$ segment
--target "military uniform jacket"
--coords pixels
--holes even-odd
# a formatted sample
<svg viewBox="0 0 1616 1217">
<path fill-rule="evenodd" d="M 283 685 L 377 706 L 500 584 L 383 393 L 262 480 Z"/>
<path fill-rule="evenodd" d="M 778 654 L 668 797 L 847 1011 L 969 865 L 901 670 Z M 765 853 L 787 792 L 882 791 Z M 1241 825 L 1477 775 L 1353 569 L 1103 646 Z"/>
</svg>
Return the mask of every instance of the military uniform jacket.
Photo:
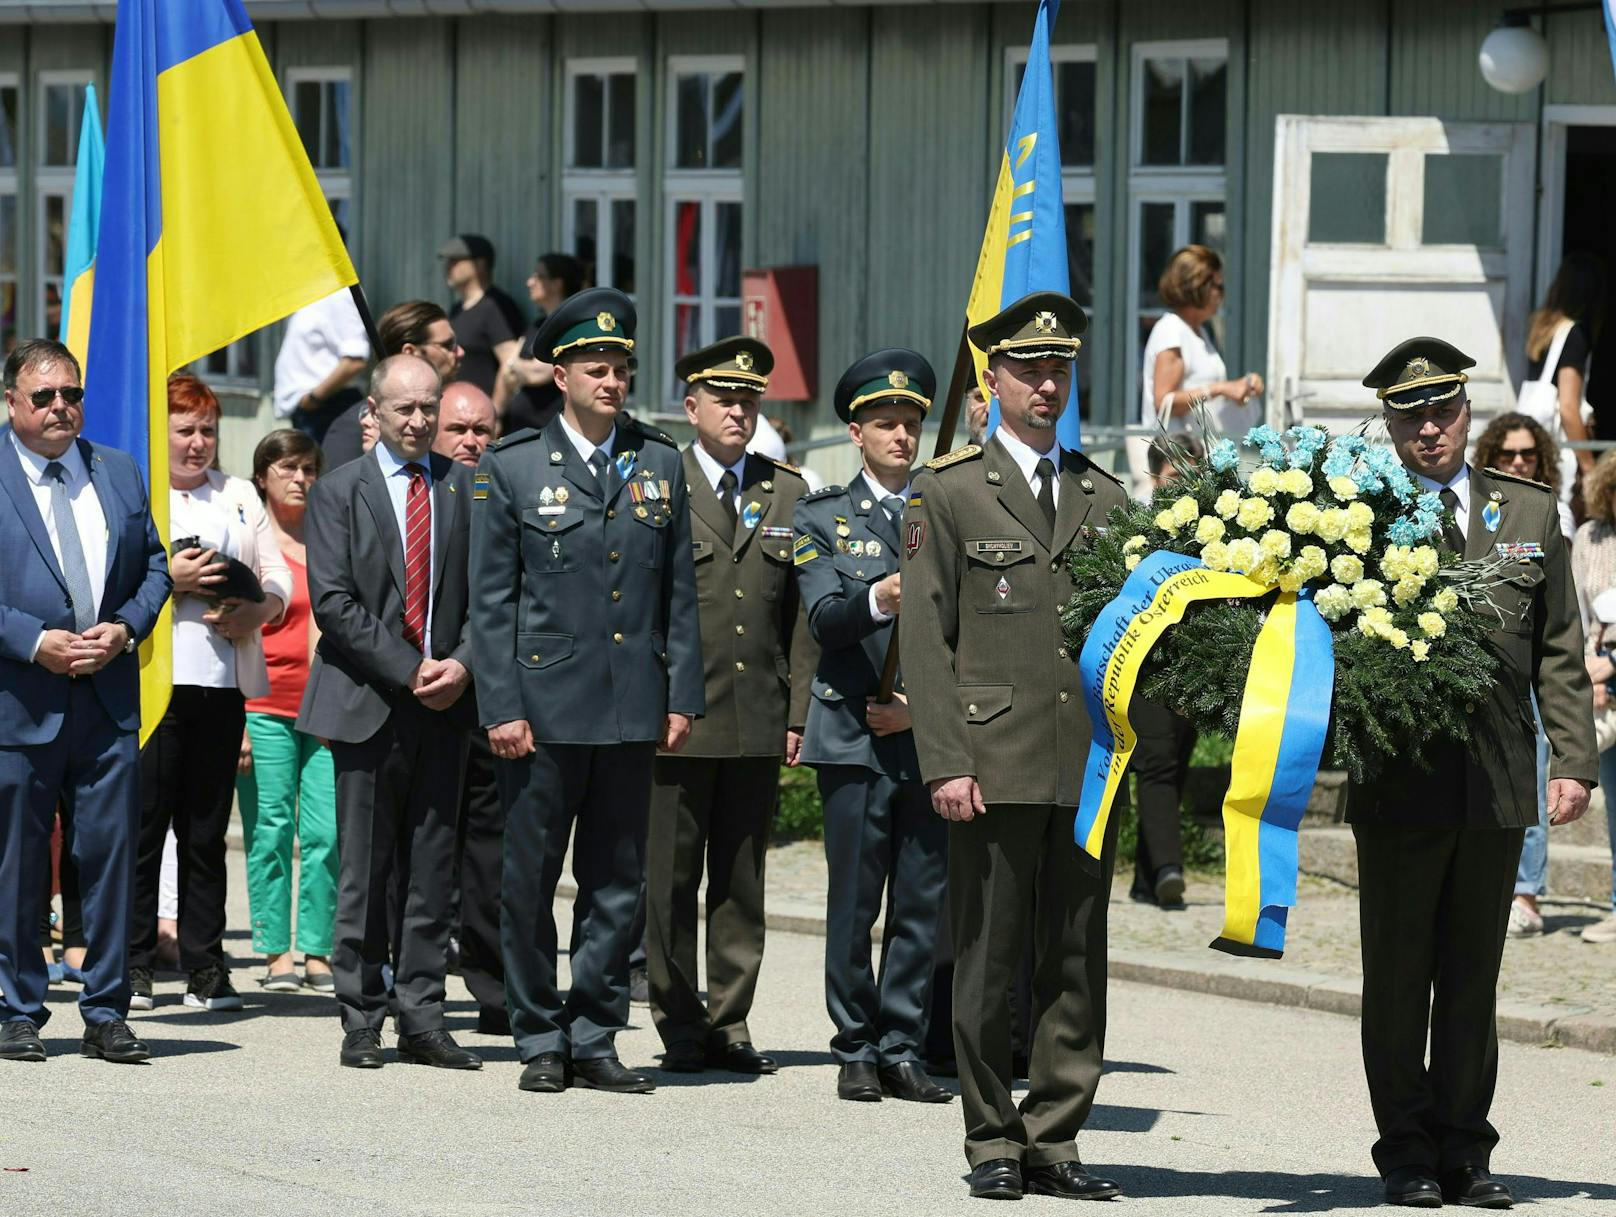
<svg viewBox="0 0 1616 1217">
<path fill-rule="evenodd" d="M 681 757 L 783 756 L 786 728 L 802 731 L 806 720 L 809 686 L 817 656 L 792 561 L 793 509 L 808 487 L 797 473 L 755 453 L 745 457 L 740 486 L 740 518 L 731 532 L 729 517 L 692 450 L 683 453 L 683 466 L 689 490 L 690 546 L 694 563 L 705 677 L 706 716 L 694 725 Z"/>
<path fill-rule="evenodd" d="M 899 530 L 879 504 L 886 492 L 859 473 L 846 488 L 830 486 L 801 500 L 796 507 L 794 559 L 813 637 L 822 649 L 813 682 L 801 760 L 812 765 L 858 765 L 900 780 L 918 780 L 919 772 L 912 731 L 877 738 L 867 729 L 865 701 L 878 693 L 893 622 L 879 623 L 870 614 L 869 587 L 899 569 Z M 901 673 L 895 689 L 905 691 Z"/>
<path fill-rule="evenodd" d="M 928 781 L 974 775 L 985 802 L 1076 805 L 1091 735 L 1076 659 L 1062 635 L 1060 613 L 1075 589 L 1060 554 L 1078 540 L 1081 527 L 1102 528 L 1109 510 L 1126 502 L 1123 487 L 1079 452 L 1062 452 L 1054 536 L 1021 471 L 1002 444 L 990 438 L 984 447 L 971 445 L 930 463 L 915 480 L 906 512 L 902 644 L 922 775 Z"/>
<path fill-rule="evenodd" d="M 620 415 L 612 453 L 621 475 L 611 493 L 579 456 L 558 418 L 541 431 L 522 430 L 488 449 L 472 481 L 471 624 L 480 721 L 485 727 L 526 718 L 540 743 L 602 744 L 660 739 L 669 711 L 699 717 L 705 707 L 686 481 L 678 450 L 666 436 Z"/>
<path fill-rule="evenodd" d="M 1468 707 L 1472 732 L 1468 743 L 1442 742 L 1429 749 L 1430 772 L 1411 762 L 1349 791 L 1348 821 L 1425 828 L 1529 827 L 1537 822 L 1536 730 L 1530 696 L 1535 689 L 1540 716 L 1551 748 L 1550 776 L 1596 781 L 1598 765 L 1593 730 L 1592 690 L 1584 666 L 1583 639 L 1568 551 L 1561 533 L 1553 491 L 1539 484 L 1471 467 L 1465 559 L 1500 556 L 1499 546 L 1516 546 L 1506 580 L 1490 596 L 1503 621 L 1489 636 L 1500 663 L 1497 680 L 1484 702 Z M 1489 503 L 1498 508 L 1497 528 L 1486 527 Z"/>
</svg>

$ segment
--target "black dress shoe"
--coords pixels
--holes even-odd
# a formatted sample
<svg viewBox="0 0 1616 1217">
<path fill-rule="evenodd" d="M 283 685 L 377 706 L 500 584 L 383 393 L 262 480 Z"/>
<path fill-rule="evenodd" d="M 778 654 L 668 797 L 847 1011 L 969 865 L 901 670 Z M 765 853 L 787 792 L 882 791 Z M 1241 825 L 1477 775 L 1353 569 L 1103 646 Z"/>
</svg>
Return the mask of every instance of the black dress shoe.
<svg viewBox="0 0 1616 1217">
<path fill-rule="evenodd" d="M 953 1094 L 935 1083 L 918 1062 L 911 1060 L 883 1068 L 878 1072 L 883 1093 L 901 1100 L 925 1103 L 946 1103 L 952 1100 Z"/>
<path fill-rule="evenodd" d="M 573 1083 L 578 1086 L 616 1093 L 630 1093 L 634 1094 L 653 1093 L 655 1086 L 651 1079 L 646 1076 L 627 1069 L 615 1056 L 573 1061 Z"/>
<path fill-rule="evenodd" d="M 567 1089 L 567 1061 L 560 1053 L 545 1052 L 527 1062 L 519 1082 L 519 1088 L 525 1091 L 548 1093 L 558 1093 Z"/>
<path fill-rule="evenodd" d="M 491 1007 L 481 1007 L 478 1014 L 476 1029 L 479 1034 L 506 1036 L 511 1035 L 511 1026 L 506 1009 Z"/>
<path fill-rule="evenodd" d="M 1442 1192 L 1432 1170 L 1419 1166 L 1405 1166 L 1393 1170 L 1386 1175 L 1384 1182 L 1386 1203 L 1393 1205 L 1412 1207 L 1441 1207 L 1443 1200 Z"/>
<path fill-rule="evenodd" d="M 382 1068 L 385 1063 L 380 1034 L 376 1029 L 362 1028 L 345 1033 L 339 1056 L 340 1066 L 370 1069 Z"/>
<path fill-rule="evenodd" d="M 1510 1208 L 1513 1203 L 1513 1196 L 1506 1185 L 1492 1178 L 1486 1170 L 1475 1166 L 1467 1166 L 1443 1174 L 1441 1181 L 1441 1195 L 1446 1202 L 1469 1207 L 1492 1208 Z"/>
<path fill-rule="evenodd" d="M 27 1017 L 0 1023 L 0 1059 L 33 1062 L 42 1062 L 46 1060 L 46 1051 L 33 1023 Z"/>
<path fill-rule="evenodd" d="M 972 1168 L 968 1175 L 969 1195 L 974 1198 L 981 1198 L 1005 1200 L 1020 1200 L 1023 1196 L 1022 1174 L 1019 1162 L 1014 1159 L 1003 1158 L 986 1161 Z"/>
<path fill-rule="evenodd" d="M 881 1102 L 882 1089 L 876 1066 L 871 1062 L 854 1061 L 842 1063 L 839 1071 L 837 1086 L 838 1098 L 849 1101 L 872 1102 Z"/>
<path fill-rule="evenodd" d="M 149 1047 L 132 1033 L 126 1022 L 116 1019 L 87 1026 L 81 1044 L 81 1056 L 98 1057 L 114 1063 L 140 1063 L 148 1061 L 151 1055 Z"/>
<path fill-rule="evenodd" d="M 757 1075 L 778 1073 L 778 1063 L 772 1058 L 758 1052 L 750 1042 L 741 1041 L 708 1050 L 707 1063 L 715 1068 L 738 1073 Z"/>
<path fill-rule="evenodd" d="M 1120 1186 L 1114 1181 L 1096 1176 L 1087 1171 L 1079 1161 L 1072 1160 L 1039 1167 L 1030 1167 L 1023 1173 L 1026 1193 L 1082 1200 L 1109 1200 L 1121 1193 Z"/>
<path fill-rule="evenodd" d="M 667 1048 L 662 1058 L 662 1068 L 669 1071 L 684 1073 L 698 1073 L 704 1071 L 707 1065 L 707 1054 L 700 1044 L 689 1042 L 679 1042 Z"/>
<path fill-rule="evenodd" d="M 401 1036 L 396 1044 L 400 1062 L 420 1064 L 441 1068 L 463 1070 L 480 1070 L 483 1062 L 475 1053 L 459 1046 L 448 1031 L 439 1029 L 418 1034 Z"/>
<path fill-rule="evenodd" d="M 1175 865 L 1168 865 L 1160 868 L 1157 872 L 1154 883 L 1154 894 L 1156 902 L 1161 908 L 1168 910 L 1181 910 L 1185 907 L 1184 900 L 1185 881 L 1182 867 Z"/>
</svg>

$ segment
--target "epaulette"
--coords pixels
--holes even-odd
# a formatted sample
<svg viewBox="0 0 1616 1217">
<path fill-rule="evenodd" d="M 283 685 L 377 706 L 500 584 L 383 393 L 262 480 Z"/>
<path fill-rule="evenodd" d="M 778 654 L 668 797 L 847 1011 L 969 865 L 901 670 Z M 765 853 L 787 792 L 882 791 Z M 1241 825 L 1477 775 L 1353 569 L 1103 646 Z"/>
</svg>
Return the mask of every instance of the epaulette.
<svg viewBox="0 0 1616 1217">
<path fill-rule="evenodd" d="M 522 428 L 502 436 L 491 445 L 493 449 L 500 450 L 518 443 L 526 442 L 542 434 L 541 430 L 534 428 Z"/>
<path fill-rule="evenodd" d="M 1488 466 L 1485 470 L 1490 477 L 1496 477 L 1527 486 L 1544 492 L 1553 493 L 1552 488 L 1546 484 L 1536 480 L 1522 477 Z"/>
<path fill-rule="evenodd" d="M 647 438 L 660 442 L 674 448 L 678 447 L 677 443 L 671 436 L 657 428 L 635 418 L 630 420 L 633 427 Z"/>
<path fill-rule="evenodd" d="M 1081 458 L 1085 466 L 1085 472 L 1093 472 L 1113 482 L 1120 488 L 1127 489 L 1120 479 L 1097 463 L 1085 453 L 1078 452 L 1074 454 Z"/>
<path fill-rule="evenodd" d="M 836 496 L 845 493 L 845 488 L 840 485 L 826 485 L 826 486 L 803 497 L 800 502 L 812 502 Z"/>
<path fill-rule="evenodd" d="M 925 468 L 935 471 L 939 471 L 961 462 L 980 456 L 984 450 L 979 444 L 969 443 L 961 447 L 925 462 Z"/>
<path fill-rule="evenodd" d="M 785 472 L 801 477 L 802 471 L 800 467 L 785 461 L 760 453 L 752 453 Z"/>
</svg>

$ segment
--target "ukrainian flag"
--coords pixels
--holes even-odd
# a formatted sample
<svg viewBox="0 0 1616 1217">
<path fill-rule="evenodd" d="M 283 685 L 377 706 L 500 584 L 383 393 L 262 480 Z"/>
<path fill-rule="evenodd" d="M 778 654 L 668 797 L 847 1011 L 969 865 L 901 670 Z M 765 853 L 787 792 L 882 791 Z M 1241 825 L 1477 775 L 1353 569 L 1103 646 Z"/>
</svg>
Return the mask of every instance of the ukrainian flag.
<svg viewBox="0 0 1616 1217">
<path fill-rule="evenodd" d="M 357 278 L 261 46 L 239 0 L 119 0 L 113 53 L 100 230 L 96 247 L 94 304 L 88 328 L 86 431 L 92 439 L 128 451 L 145 467 L 159 536 L 168 539 L 167 377 L 171 372 L 350 284 Z M 166 709 L 171 681 L 170 622 L 167 610 L 142 652 L 142 739 L 149 735 Z"/>
<path fill-rule="evenodd" d="M 99 231 L 105 154 L 96 91 L 92 84 L 87 86 L 77 157 L 72 210 L 68 229 L 64 268 L 64 286 L 59 340 L 69 347 L 82 366 L 86 362 L 94 278 L 94 262 Z"/>
<path fill-rule="evenodd" d="M 1070 292 L 1057 119 L 1050 55 L 1050 38 L 1060 0 L 1040 0 L 1025 73 L 1018 93 L 967 308 L 967 325 L 977 325 L 1031 292 L 1045 290 Z M 1081 437 L 1076 384 L 1073 380 L 1072 397 L 1057 426 L 1057 440 L 1063 448 L 1080 449 Z M 979 383 L 986 364 L 986 355 L 972 347 Z M 998 426 L 998 402 L 990 402 L 989 433 Z"/>
</svg>

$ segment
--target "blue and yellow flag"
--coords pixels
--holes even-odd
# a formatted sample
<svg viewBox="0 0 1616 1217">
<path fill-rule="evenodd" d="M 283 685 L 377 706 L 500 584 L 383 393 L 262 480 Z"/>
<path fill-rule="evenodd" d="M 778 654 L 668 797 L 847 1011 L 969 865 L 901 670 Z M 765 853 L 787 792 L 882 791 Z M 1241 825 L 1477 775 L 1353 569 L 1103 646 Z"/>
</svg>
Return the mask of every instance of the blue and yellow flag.
<svg viewBox="0 0 1616 1217">
<path fill-rule="evenodd" d="M 167 376 L 173 371 L 356 281 L 355 272 L 259 42 L 239 0 L 119 0 L 113 51 L 102 206 L 86 367 L 86 432 L 92 439 L 128 451 L 145 467 L 159 535 L 168 541 Z M 142 739 L 149 735 L 166 709 L 171 682 L 170 621 L 167 610 L 142 651 Z"/>
<path fill-rule="evenodd" d="M 105 153 L 95 88 L 92 84 L 87 86 L 78 148 L 72 208 L 67 235 L 64 266 L 64 282 L 59 340 L 69 347 L 82 366 L 86 362 L 94 277 L 94 263 L 99 230 Z"/>
<path fill-rule="evenodd" d="M 967 308 L 967 325 L 977 325 L 1033 291 L 1070 292 L 1057 118 L 1050 54 L 1050 36 L 1060 0 L 1040 0 L 1026 68 L 1018 93 Z M 1063 448 L 1077 450 L 1082 446 L 1076 383 L 1074 379 L 1071 398 L 1057 425 L 1057 440 Z M 972 347 L 979 383 L 986 365 L 986 355 Z M 988 432 L 998 427 L 998 402 L 990 402 Z"/>
</svg>

